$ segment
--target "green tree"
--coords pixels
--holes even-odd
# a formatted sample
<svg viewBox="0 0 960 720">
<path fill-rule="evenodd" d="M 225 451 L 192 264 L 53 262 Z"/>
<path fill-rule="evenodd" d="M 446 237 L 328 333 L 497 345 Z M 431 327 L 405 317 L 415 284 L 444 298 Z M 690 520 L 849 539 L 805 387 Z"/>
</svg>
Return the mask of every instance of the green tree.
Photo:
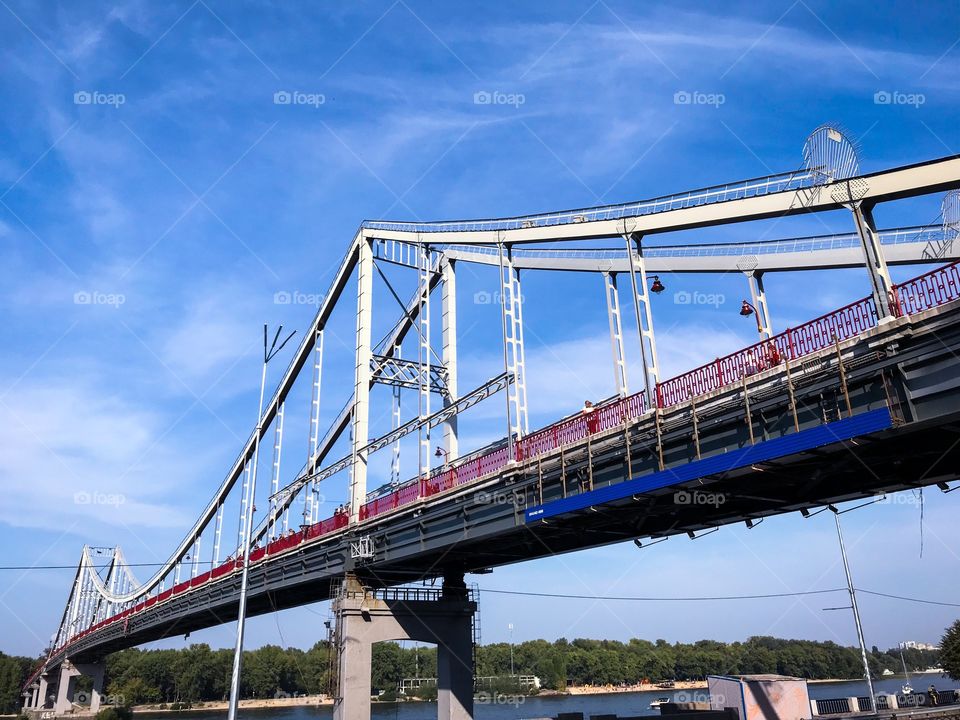
<svg viewBox="0 0 960 720">
<path fill-rule="evenodd" d="M 960 620 L 956 620 L 946 631 L 941 640 L 941 646 L 939 659 L 941 665 L 953 679 L 960 680 Z"/>
</svg>

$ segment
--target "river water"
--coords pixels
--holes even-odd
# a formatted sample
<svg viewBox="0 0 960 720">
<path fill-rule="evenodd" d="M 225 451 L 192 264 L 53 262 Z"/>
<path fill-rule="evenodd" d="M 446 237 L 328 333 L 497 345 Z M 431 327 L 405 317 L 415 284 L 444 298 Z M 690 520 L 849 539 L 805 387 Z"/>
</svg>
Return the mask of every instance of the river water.
<svg viewBox="0 0 960 720">
<path fill-rule="evenodd" d="M 528 720 L 542 718 L 554 718 L 561 712 L 582 712 L 587 719 L 592 714 L 615 714 L 619 716 L 659 716 L 659 711 L 650 709 L 650 703 L 660 698 L 670 698 L 678 701 L 707 700 L 706 690 L 660 690 L 651 692 L 633 692 L 571 696 L 515 697 L 509 696 L 475 704 L 475 720 Z M 436 704 L 423 702 L 372 703 L 372 720 L 435 720 L 437 713 Z M 277 708 L 254 710 L 241 710 L 238 715 L 244 720 L 331 720 L 332 707 L 324 706 Z M 867 695 L 866 683 L 862 681 L 825 682 L 808 684 L 810 699 L 837 698 Z M 914 677 L 911 682 L 916 692 L 924 692 L 932 682 L 939 691 L 960 686 L 957 682 L 942 678 L 939 674 L 922 674 Z M 165 713 L 152 716 L 163 720 L 171 720 L 171 714 L 178 720 L 213 720 L 226 712 L 185 712 Z M 904 678 L 880 678 L 873 682 L 877 693 L 899 693 Z M 138 713 L 138 720 L 151 716 Z"/>
</svg>

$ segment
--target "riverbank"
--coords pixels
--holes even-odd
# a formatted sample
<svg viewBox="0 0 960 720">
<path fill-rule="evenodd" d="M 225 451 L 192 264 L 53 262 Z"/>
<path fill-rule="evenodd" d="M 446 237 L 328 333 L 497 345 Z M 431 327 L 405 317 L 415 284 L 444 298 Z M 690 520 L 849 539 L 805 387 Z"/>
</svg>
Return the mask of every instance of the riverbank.
<svg viewBox="0 0 960 720">
<path fill-rule="evenodd" d="M 675 681 L 671 688 L 663 688 L 654 683 L 642 683 L 627 685 L 569 686 L 563 691 L 544 689 L 537 695 L 542 698 L 592 696 L 614 694 L 641 693 L 657 693 L 668 694 L 675 691 L 696 690 L 707 690 L 707 684 L 705 680 L 699 681 Z M 323 706 L 330 706 L 334 703 L 331 697 L 322 694 L 293 697 L 244 699 L 239 702 L 239 708 L 260 710 L 273 708 Z M 229 704 L 225 701 L 194 702 L 188 707 L 172 708 L 176 704 L 160 703 L 137 705 L 132 708 L 134 713 L 153 714 L 191 712 L 210 712 L 225 711 Z M 834 679 L 808 680 L 809 684 L 828 684 L 850 682 L 850 680 Z M 408 702 L 420 702 L 414 700 Z"/>
<path fill-rule="evenodd" d="M 238 704 L 239 709 L 264 709 L 290 707 L 321 706 L 334 704 L 332 698 L 322 695 L 307 695 L 296 697 L 263 698 L 241 699 Z M 152 714 L 190 712 L 223 711 L 228 709 L 228 701 L 207 701 L 192 703 L 187 707 L 177 703 L 164 703 L 137 705 L 132 707 L 133 713 L 145 713 Z M 178 706 L 175 710 L 174 705 Z"/>
</svg>

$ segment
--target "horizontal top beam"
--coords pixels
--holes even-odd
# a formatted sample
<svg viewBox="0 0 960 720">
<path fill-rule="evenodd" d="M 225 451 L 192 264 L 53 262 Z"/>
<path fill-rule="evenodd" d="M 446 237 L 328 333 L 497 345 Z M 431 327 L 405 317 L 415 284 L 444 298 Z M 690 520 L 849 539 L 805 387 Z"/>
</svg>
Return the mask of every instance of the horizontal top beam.
<svg viewBox="0 0 960 720">
<path fill-rule="evenodd" d="M 776 271 L 838 268 L 863 266 L 859 237 L 855 232 L 829 235 L 746 242 L 659 246 L 646 246 L 643 251 L 648 272 L 698 273 L 744 271 Z M 583 249 L 541 248 L 532 249 L 518 248 L 511 252 L 512 265 L 517 269 L 586 272 L 629 272 L 629 263 L 624 248 L 587 248 Z M 945 237 L 941 226 L 919 226 L 884 230 L 879 233 L 887 264 L 910 264 L 924 262 L 947 262 L 960 258 L 960 242 L 945 246 L 945 252 L 937 257 L 925 257 L 924 253 L 930 243 L 939 244 Z M 452 260 L 498 266 L 499 256 L 497 248 L 473 245 L 441 245 L 444 256 Z"/>
<path fill-rule="evenodd" d="M 456 234 L 458 244 L 514 244 L 622 236 L 627 233 L 652 234 L 751 220 L 838 209 L 842 206 L 830 191 L 854 179 L 817 184 L 820 175 L 806 171 L 795 171 L 631 203 L 509 218 L 434 222 L 365 221 L 360 228 L 365 237 L 413 242 L 444 242 L 437 236 Z M 960 156 L 952 156 L 864 175 L 859 179 L 867 184 L 862 200 L 869 204 L 952 189 L 960 186 Z"/>
</svg>

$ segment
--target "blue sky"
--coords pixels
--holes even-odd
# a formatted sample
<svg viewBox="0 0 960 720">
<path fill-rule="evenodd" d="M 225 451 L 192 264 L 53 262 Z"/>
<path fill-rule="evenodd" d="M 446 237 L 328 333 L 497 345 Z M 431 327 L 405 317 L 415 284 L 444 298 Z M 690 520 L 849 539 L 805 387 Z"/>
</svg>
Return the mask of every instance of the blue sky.
<svg viewBox="0 0 960 720">
<path fill-rule="evenodd" d="M 2 0 L 3 73 L 0 83 L 0 257 L 1 353 L 0 541 L 9 565 L 72 565 L 83 545 L 122 545 L 132 563 L 163 560 L 225 474 L 254 423 L 261 323 L 305 329 L 361 219 L 434 219 L 498 216 L 637 199 L 800 167 L 804 137 L 825 120 L 842 123 L 861 145 L 865 172 L 957 153 L 958 4 L 944 3 L 630 3 L 609 0 L 469 6 L 435 2 L 292 3 L 226 2 L 33 3 Z M 772 518 L 753 531 L 733 526 L 696 542 L 681 537 L 647 550 L 618 546 L 506 568 L 480 579 L 481 587 L 622 595 L 711 595 L 833 588 L 844 583 L 831 519 Z M 485 642 L 538 636 L 733 640 L 763 634 L 856 642 L 849 614 L 822 612 L 822 598 L 711 604 L 550 602 L 486 595 L 482 607 Z M 531 421 L 537 427 L 613 390 L 602 292 L 597 279 L 530 275 L 525 282 Z M 844 516 L 856 581 L 861 587 L 948 600 L 956 595 L 956 496 L 927 492 L 922 559 L 918 500 L 911 494 Z M 668 288 L 655 312 L 662 363 L 668 376 L 751 342 L 750 324 L 735 313 L 746 290 L 742 277 L 664 276 Z M 0 650 L 35 655 L 55 629 L 68 591 L 70 571 L 5 571 L 0 596 Z M 780 330 L 868 293 L 865 272 L 845 271 L 767 277 L 773 323 Z M 461 273 L 462 388 L 470 388 L 498 371 L 498 314 L 470 300 L 496 280 L 478 269 Z M 861 601 L 868 644 L 936 640 L 956 610 L 864 597 Z M 786 237 L 854 229 L 846 212 L 672 235 L 669 242 Z M 324 636 L 325 604 L 252 620 L 249 641 L 309 644 Z M 332 322 L 325 362 L 324 418 L 337 414 L 350 384 L 350 306 Z M 924 224 L 938 218 L 939 196 L 879 208 L 881 226 Z M 286 480 L 306 458 L 306 403 L 288 416 Z M 499 433 L 497 401 L 463 424 L 464 445 L 477 446 Z M 720 294 L 719 306 L 678 307 L 669 298 L 678 289 Z M 375 335 L 388 329 L 397 314 L 382 286 Z M 192 637 L 227 646 L 233 631 L 225 626 Z M 876 103 L 882 92 L 914 96 L 911 104 Z M 344 498 L 342 481 L 329 484 L 327 510 Z M 677 104 L 677 93 L 702 93 L 709 104 Z M 394 272 L 400 294 L 412 291 L 414 279 Z M 414 447 L 403 447 L 405 475 L 415 467 Z M 85 502 L 79 493 L 123 502 Z M 297 303 L 277 303 L 278 293 L 294 294 Z"/>
</svg>

